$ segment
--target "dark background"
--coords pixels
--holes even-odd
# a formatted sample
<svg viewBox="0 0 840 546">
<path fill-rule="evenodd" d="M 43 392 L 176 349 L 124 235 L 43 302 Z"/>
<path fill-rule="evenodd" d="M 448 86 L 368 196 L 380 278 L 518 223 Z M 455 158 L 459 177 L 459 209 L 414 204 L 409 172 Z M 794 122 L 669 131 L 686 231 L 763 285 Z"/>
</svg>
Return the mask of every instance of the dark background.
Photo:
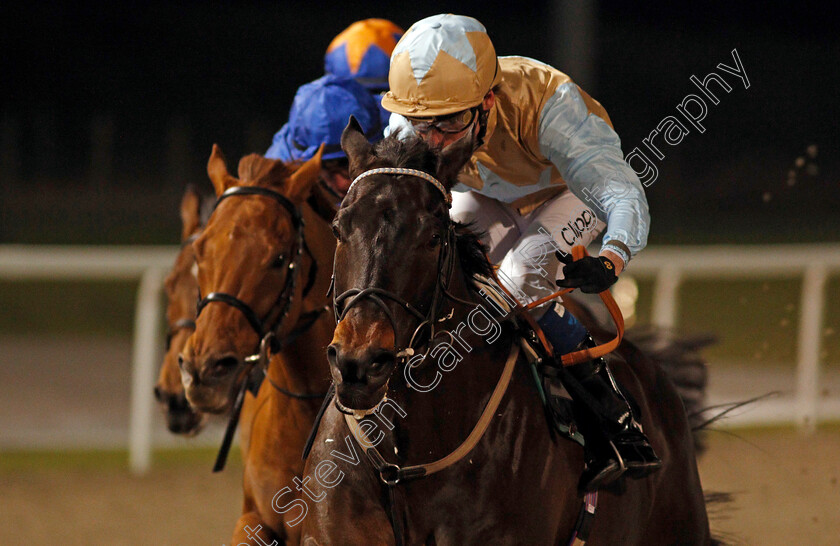
<svg viewBox="0 0 840 546">
<path fill-rule="evenodd" d="M 795 242 L 836 240 L 840 226 L 840 162 L 837 155 L 840 75 L 840 24 L 831 4 L 728 3 L 596 2 L 591 47 L 593 74 L 577 74 L 555 26 L 562 11 L 555 2 L 412 2 L 378 3 L 274 1 L 228 2 L 193 1 L 137 5 L 3 3 L 0 9 L 0 209 L 0 243 L 175 243 L 179 233 L 177 204 L 185 184 L 191 181 L 210 191 L 204 168 L 212 143 L 220 143 L 233 169 L 240 155 L 267 150 L 272 135 L 285 121 L 296 87 L 323 74 L 323 54 L 331 38 L 356 19 L 385 17 L 406 28 L 421 17 L 448 11 L 475 16 L 486 26 L 500 55 L 527 55 L 564 69 L 606 107 L 628 153 L 667 115 L 677 116 L 676 105 L 689 93 L 699 93 L 688 79 L 717 71 L 734 87 L 730 93 L 719 92 L 720 105 L 709 105 L 705 134 L 692 130 L 678 146 L 661 145 L 665 159 L 657 162 L 660 177 L 647 189 L 653 218 L 650 243 Z M 750 87 L 715 68 L 720 62 L 733 66 L 731 50 L 736 48 L 750 81 Z M 812 144 L 818 148 L 815 159 L 805 153 Z"/>
</svg>

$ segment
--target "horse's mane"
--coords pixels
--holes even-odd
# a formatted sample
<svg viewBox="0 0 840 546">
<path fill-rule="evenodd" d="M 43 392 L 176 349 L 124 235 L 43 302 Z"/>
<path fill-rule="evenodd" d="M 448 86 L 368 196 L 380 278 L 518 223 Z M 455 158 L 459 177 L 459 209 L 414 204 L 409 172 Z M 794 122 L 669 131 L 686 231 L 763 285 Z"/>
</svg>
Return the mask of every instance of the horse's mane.
<svg viewBox="0 0 840 546">
<path fill-rule="evenodd" d="M 436 175 L 438 164 L 438 156 L 422 139 L 415 137 L 400 139 L 398 135 L 393 135 L 378 142 L 374 147 L 371 165 L 380 165 L 421 170 L 430 174 Z M 486 254 L 487 250 L 480 240 L 481 234 L 475 234 L 471 229 L 471 224 L 462 224 L 455 222 L 456 244 L 461 267 L 467 278 L 471 278 L 476 274 L 490 277 L 492 273 L 492 265 L 487 259 Z M 451 187 L 453 181 L 447 181 L 441 180 L 447 187 Z"/>
<path fill-rule="evenodd" d="M 280 160 L 266 158 L 258 154 L 250 154 L 241 159 L 238 166 L 238 177 L 241 182 L 246 182 L 252 185 L 279 185 L 290 176 L 294 169 L 291 169 Z"/>
<path fill-rule="evenodd" d="M 481 234 L 474 233 L 471 228 L 471 224 L 463 224 L 455 222 L 456 245 L 461 267 L 467 278 L 472 278 L 476 275 L 480 275 L 486 277 L 493 277 L 493 267 L 487 258 L 487 247 L 480 241 Z"/>
<path fill-rule="evenodd" d="M 373 157 L 370 163 L 377 166 L 386 166 L 417 169 L 435 175 L 437 171 L 437 155 L 421 138 L 411 137 L 404 139 L 399 138 L 399 135 L 392 135 L 375 144 L 373 150 Z"/>
</svg>

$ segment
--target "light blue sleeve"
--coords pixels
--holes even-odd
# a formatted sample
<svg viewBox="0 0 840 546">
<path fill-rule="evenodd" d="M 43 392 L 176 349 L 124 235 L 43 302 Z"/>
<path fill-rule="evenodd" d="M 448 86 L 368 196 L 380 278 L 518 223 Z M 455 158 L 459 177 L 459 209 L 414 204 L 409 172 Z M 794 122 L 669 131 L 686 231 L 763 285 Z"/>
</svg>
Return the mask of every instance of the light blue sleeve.
<svg viewBox="0 0 840 546">
<path fill-rule="evenodd" d="M 574 83 L 567 83 L 560 86 L 548 100 L 540 115 L 539 126 L 539 138 L 540 152 L 556 166 L 572 193 L 593 209 L 597 217 L 607 225 L 603 242 L 620 241 L 635 255 L 646 246 L 650 223 L 648 204 L 641 182 L 635 172 L 624 160 L 619 138 L 613 129 L 599 116 L 589 113 L 583 98 Z"/>
</svg>

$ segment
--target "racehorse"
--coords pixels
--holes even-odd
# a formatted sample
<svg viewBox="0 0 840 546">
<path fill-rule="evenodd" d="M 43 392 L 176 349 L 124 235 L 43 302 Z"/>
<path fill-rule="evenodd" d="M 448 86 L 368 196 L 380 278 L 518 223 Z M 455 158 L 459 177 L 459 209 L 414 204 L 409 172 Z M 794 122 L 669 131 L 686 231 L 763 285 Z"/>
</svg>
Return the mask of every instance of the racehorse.
<svg viewBox="0 0 840 546">
<path fill-rule="evenodd" d="M 178 365 L 178 357 L 195 327 L 196 302 L 198 301 L 198 284 L 195 275 L 195 264 L 192 243 L 197 237 L 203 225 L 201 210 L 206 209 L 209 198 L 201 196 L 191 184 L 186 189 L 180 204 L 180 214 L 182 223 L 181 248 L 173 266 L 165 280 L 165 290 L 167 298 L 166 318 L 167 322 L 166 343 L 166 351 L 157 382 L 154 389 L 154 394 L 164 412 L 169 430 L 175 434 L 196 435 L 207 420 L 207 415 L 193 409 L 186 399 Z"/>
<path fill-rule="evenodd" d="M 323 498 L 310 506 L 303 524 L 303 544 L 559 544 L 581 530 L 575 522 L 585 512 L 576 486 L 584 463 L 581 446 L 549 434 L 544 410 L 528 367 L 518 360 L 519 334 L 509 321 L 496 322 L 491 305 L 471 282 L 476 274 L 492 274 L 477 236 L 449 218 L 447 199 L 458 172 L 471 153 L 468 142 L 452 144 L 439 155 L 420 140 L 389 137 L 372 147 L 352 118 L 341 140 L 349 161 L 353 183 L 333 224 L 338 241 L 334 269 L 334 305 L 338 323 L 327 354 L 335 387 L 335 403 L 326 410 L 304 473 L 317 479 Z M 689 428 L 680 398 L 665 374 L 628 343 L 620 345 L 612 369 L 641 407 L 642 423 L 664 466 L 643 480 L 622 480 L 614 490 L 598 492 L 598 509 L 589 534 L 590 544 L 710 544 L 709 526 Z"/>
<path fill-rule="evenodd" d="M 198 282 L 201 296 L 195 331 L 182 351 L 180 366 L 188 400 L 199 410 L 218 413 L 230 411 L 252 365 L 264 366 L 267 374 L 251 407 L 250 426 L 241 430 L 244 464 L 244 510 L 235 527 L 233 544 L 299 543 L 298 528 L 286 525 L 278 495 L 288 487 L 298 494 L 292 479 L 303 472 L 302 449 L 330 380 L 324 352 L 334 329 L 333 316 L 325 310 L 335 242 L 328 225 L 333 213 L 310 192 L 320 172 L 320 153 L 300 166 L 291 166 L 256 155 L 245 156 L 239 163 L 238 179 L 229 174 L 219 147 L 214 147 L 207 168 L 217 196 L 215 208 L 199 238 L 193 244 L 198 271 Z"/>
</svg>

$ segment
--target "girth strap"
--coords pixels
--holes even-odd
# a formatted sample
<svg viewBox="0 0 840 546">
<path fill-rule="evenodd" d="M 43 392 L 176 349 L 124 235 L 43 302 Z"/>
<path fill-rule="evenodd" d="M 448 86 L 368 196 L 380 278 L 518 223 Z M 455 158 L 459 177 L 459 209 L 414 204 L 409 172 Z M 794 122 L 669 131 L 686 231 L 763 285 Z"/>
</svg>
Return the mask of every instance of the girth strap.
<svg viewBox="0 0 840 546">
<path fill-rule="evenodd" d="M 589 538 L 590 533 L 594 522 L 598 499 L 598 491 L 586 493 L 584 496 L 582 506 L 575 527 L 568 543 L 568 546 L 583 546 Z"/>
</svg>

